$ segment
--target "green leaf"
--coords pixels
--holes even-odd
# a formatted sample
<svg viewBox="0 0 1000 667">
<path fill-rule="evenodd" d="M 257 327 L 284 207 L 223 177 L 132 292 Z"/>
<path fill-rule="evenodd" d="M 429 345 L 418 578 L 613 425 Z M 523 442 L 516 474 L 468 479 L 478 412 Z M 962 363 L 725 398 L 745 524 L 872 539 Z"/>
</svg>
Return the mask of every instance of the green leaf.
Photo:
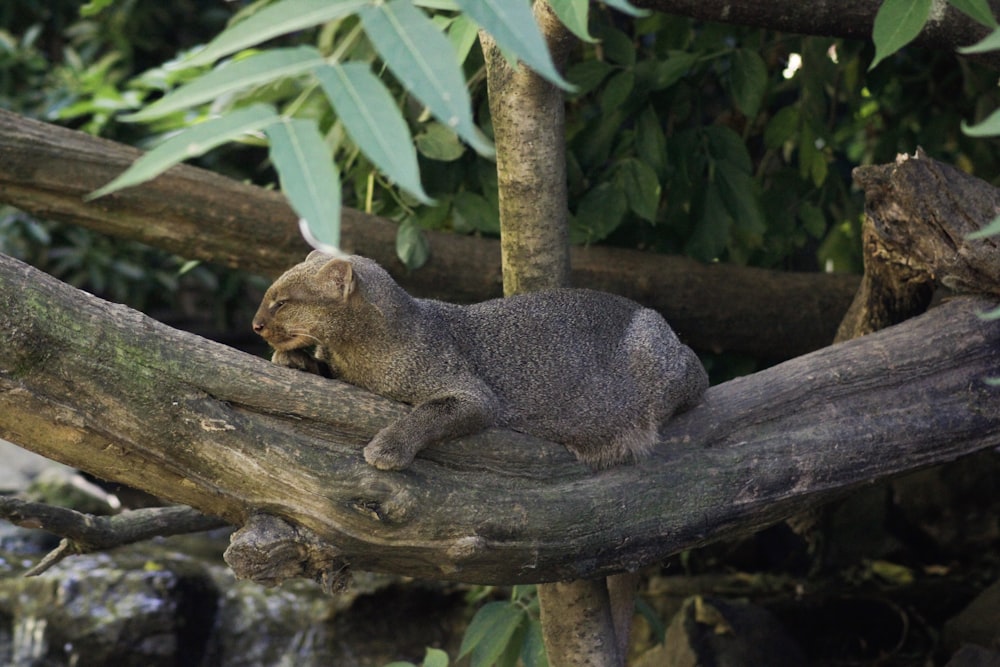
<svg viewBox="0 0 1000 667">
<path fill-rule="evenodd" d="M 692 234 L 685 245 L 685 254 L 707 262 L 713 261 L 718 259 L 728 243 L 730 230 L 733 220 L 726 208 L 723 204 L 721 194 L 716 184 L 710 183 L 706 190 L 703 209 Z"/>
<path fill-rule="evenodd" d="M 989 28 L 997 28 L 998 24 L 987 1 L 988 0 L 948 0 L 949 4 L 978 22 Z"/>
<path fill-rule="evenodd" d="M 447 653 L 440 649 L 431 648 L 427 648 L 425 658 L 422 667 L 448 667 L 449 663 L 449 659 Z"/>
<path fill-rule="evenodd" d="M 732 96 L 737 107 L 743 115 L 750 119 L 755 118 L 762 104 L 767 85 L 767 68 L 762 58 L 757 52 L 747 49 L 738 49 L 733 52 L 731 68 L 730 85 Z"/>
<path fill-rule="evenodd" d="M 633 71 L 628 69 L 616 73 L 609 79 L 600 94 L 600 104 L 602 111 L 606 114 L 624 105 L 630 94 L 635 86 L 635 75 Z"/>
<path fill-rule="evenodd" d="M 193 126 L 169 138 L 139 158 L 124 172 L 108 184 L 87 196 L 88 200 L 145 182 L 184 160 L 203 154 L 213 148 L 250 132 L 260 131 L 281 118 L 268 105 L 254 105 Z"/>
<path fill-rule="evenodd" d="M 265 51 L 235 62 L 228 62 L 173 91 L 154 103 L 136 113 L 122 116 L 121 120 L 132 122 L 155 119 L 173 112 L 210 101 L 238 90 L 284 77 L 297 75 L 324 64 L 324 60 L 315 48 L 299 47 Z"/>
<path fill-rule="evenodd" d="M 181 64 L 195 66 L 208 64 L 222 57 L 263 42 L 280 35 L 304 29 L 312 26 L 341 18 L 354 13 L 363 7 L 371 4 L 371 0 L 283 0 L 263 8 L 246 19 L 228 27 L 216 37 L 203 49 Z"/>
<path fill-rule="evenodd" d="M 661 124 L 659 116 L 650 105 L 637 118 L 635 140 L 637 153 L 640 159 L 652 168 L 661 182 L 665 179 L 667 168 L 666 162 L 667 152 L 667 145 L 666 136 Z"/>
<path fill-rule="evenodd" d="M 486 639 L 503 617 L 504 613 L 514 606 L 508 601 L 496 601 L 485 604 L 477 611 L 466 630 L 459 652 L 458 659 L 470 653 Z"/>
<path fill-rule="evenodd" d="M 877 13 L 874 21 L 872 38 L 875 45 L 876 55 L 869 67 L 869 71 L 879 64 L 882 60 L 891 55 L 917 37 L 927 21 L 933 0 L 884 0 Z"/>
<path fill-rule="evenodd" d="M 619 163 L 617 174 L 621 181 L 621 186 L 625 193 L 629 208 L 639 217 L 650 222 L 655 222 L 661 196 L 661 186 L 653 169 L 647 164 L 635 158 L 628 158 Z"/>
<path fill-rule="evenodd" d="M 489 234 L 500 234 L 499 212 L 496 207 L 480 195 L 465 190 L 456 194 L 453 200 L 453 215 L 458 219 L 454 222 L 457 228 L 467 229 Z"/>
<path fill-rule="evenodd" d="M 618 10 L 635 17 L 642 17 L 650 14 L 649 10 L 641 9 L 634 6 L 626 0 L 604 0 L 605 4 Z"/>
<path fill-rule="evenodd" d="M 310 120 L 287 118 L 268 127 L 266 133 L 270 141 L 270 157 L 278 173 L 282 189 L 292 208 L 301 219 L 305 220 L 309 231 L 317 242 L 337 248 L 339 244 L 341 202 L 339 176 L 325 142 L 314 121 Z"/>
<path fill-rule="evenodd" d="M 440 123 L 432 122 L 427 125 L 424 131 L 416 137 L 416 146 L 420 153 L 431 159 L 448 162 L 456 160 L 464 154 L 465 149 L 454 132 Z"/>
<path fill-rule="evenodd" d="M 802 203 L 799 208 L 798 213 L 798 217 L 807 233 L 808 233 L 814 238 L 818 239 L 822 238 L 826 231 L 827 227 L 826 217 L 820 208 L 810 203 Z"/>
<path fill-rule="evenodd" d="M 770 119 L 764 133 L 765 146 L 770 149 L 778 149 L 794 137 L 799 127 L 800 114 L 798 106 L 791 105 L 782 108 Z"/>
<path fill-rule="evenodd" d="M 332 65 L 316 68 L 315 74 L 336 112 L 350 136 L 367 157 L 393 181 L 424 204 L 433 204 L 433 200 L 425 193 L 421 184 L 416 152 L 409 129 L 394 99 L 381 81 L 362 63 L 347 63 L 343 65 Z"/>
<path fill-rule="evenodd" d="M 397 227 L 396 242 L 396 251 L 397 255 L 407 268 L 412 270 L 421 267 L 429 257 L 430 251 L 429 244 L 419 227 L 410 220 L 406 220 Z"/>
<path fill-rule="evenodd" d="M 512 638 L 525 618 L 525 613 L 521 607 L 513 603 L 505 602 L 501 608 L 491 616 L 491 623 L 489 629 L 476 644 L 472 651 L 470 663 L 471 667 L 491 667 L 498 661 L 508 648 Z"/>
<path fill-rule="evenodd" d="M 987 118 L 978 124 L 970 126 L 962 120 L 961 126 L 963 133 L 969 136 L 978 137 L 993 136 L 1000 135 L 1000 108 L 991 113 Z"/>
<path fill-rule="evenodd" d="M 456 132 L 480 154 L 489 157 L 495 154 L 493 146 L 474 124 L 470 98 L 466 88 L 464 76 L 450 44 L 445 36 L 427 17 L 407 0 L 392 0 L 359 11 L 364 29 L 385 63 L 413 94 L 441 121 Z"/>
<path fill-rule="evenodd" d="M 1000 216 L 998 216 L 982 228 L 967 235 L 965 239 L 972 240 L 980 239 L 1000 234 Z"/>
<path fill-rule="evenodd" d="M 992 310 L 981 312 L 978 316 L 982 319 L 987 321 L 991 321 L 1000 320 L 1000 306 Z"/>
<path fill-rule="evenodd" d="M 521 650 L 521 660 L 525 667 L 548 667 L 548 662 L 542 634 L 541 623 L 533 617 L 529 617 L 527 632 Z"/>
<path fill-rule="evenodd" d="M 1000 49 L 1000 28 L 995 29 L 984 38 L 978 42 L 967 47 L 961 47 L 957 49 L 958 52 L 966 55 L 986 52 Z"/>
<path fill-rule="evenodd" d="M 567 78 L 575 85 L 577 94 L 584 94 L 591 91 L 601 84 L 608 74 L 615 70 L 615 67 L 601 60 L 593 59 L 595 60 L 587 60 L 570 66 L 567 71 Z"/>
<path fill-rule="evenodd" d="M 590 0 L 549 0 L 549 4 L 562 23 L 576 36 L 583 41 L 591 43 L 598 41 L 590 34 L 588 25 Z"/>
<path fill-rule="evenodd" d="M 475 22 L 467 15 L 461 14 L 454 19 L 449 26 L 447 32 L 448 38 L 452 45 L 459 61 L 464 63 L 472 47 L 478 38 L 478 27 Z"/>
<path fill-rule="evenodd" d="M 761 235 L 767 230 L 760 202 L 757 184 L 751 175 L 727 162 L 716 162 L 716 172 L 718 187 L 724 205 L 740 229 L 752 234 Z"/>
<path fill-rule="evenodd" d="M 699 59 L 698 54 L 681 51 L 672 50 L 667 52 L 667 58 L 656 62 L 655 77 L 650 84 L 650 90 L 660 90 L 672 86 L 684 76 Z"/>
<path fill-rule="evenodd" d="M 497 45 L 513 54 L 545 79 L 565 90 L 572 91 L 573 87 L 558 72 L 552 60 L 547 46 L 532 12 L 531 4 L 525 0 L 457 0 L 457 4 L 496 40 Z"/>
<path fill-rule="evenodd" d="M 578 203 L 574 220 L 570 230 L 571 243 L 588 243 L 600 241 L 613 232 L 620 224 L 627 209 L 627 202 L 624 193 L 610 182 L 604 182 L 587 192 Z"/>
</svg>

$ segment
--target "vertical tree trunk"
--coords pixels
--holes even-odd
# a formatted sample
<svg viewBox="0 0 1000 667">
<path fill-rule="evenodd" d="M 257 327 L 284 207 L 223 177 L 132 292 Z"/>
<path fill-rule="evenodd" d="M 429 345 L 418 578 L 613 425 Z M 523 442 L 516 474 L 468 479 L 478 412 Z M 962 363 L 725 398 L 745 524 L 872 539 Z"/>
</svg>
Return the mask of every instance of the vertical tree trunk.
<svg viewBox="0 0 1000 667">
<path fill-rule="evenodd" d="M 564 101 L 562 92 L 525 66 L 511 68 L 490 36 L 481 30 L 480 37 L 485 54 L 491 114 L 497 149 L 502 264 L 505 295 L 568 285 L 570 274 L 565 150 Z M 616 667 L 623 664 L 606 580 L 580 580 L 538 586 L 544 640 L 551 667 Z M 545 0 L 534 2 L 535 16 L 557 66 L 561 67 L 574 40 Z"/>
<path fill-rule="evenodd" d="M 564 104 L 562 92 L 523 64 L 514 69 L 509 65 L 490 36 L 481 30 L 480 35 L 486 60 L 491 117 L 496 140 L 504 291 L 506 295 L 568 284 L 569 276 L 568 219 L 565 155 Z M 557 66 L 564 60 L 573 38 L 554 14 L 545 0 L 539 0 L 534 5 L 536 17 Z"/>
</svg>

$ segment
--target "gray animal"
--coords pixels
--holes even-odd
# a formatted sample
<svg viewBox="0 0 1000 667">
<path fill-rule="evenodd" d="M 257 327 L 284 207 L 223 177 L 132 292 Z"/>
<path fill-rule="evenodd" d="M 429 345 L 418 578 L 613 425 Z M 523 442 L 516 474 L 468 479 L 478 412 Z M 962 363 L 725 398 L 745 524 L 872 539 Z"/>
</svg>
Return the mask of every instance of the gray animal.
<svg viewBox="0 0 1000 667">
<path fill-rule="evenodd" d="M 552 289 L 464 306 L 411 297 L 376 262 L 356 255 L 338 259 L 315 251 L 276 280 L 267 291 L 252 326 L 275 350 L 272 360 L 280 365 L 328 374 L 381 395 L 414 405 L 413 411 L 378 432 L 364 450 L 365 461 L 382 470 L 404 469 L 429 444 L 495 427 L 505 427 L 561 443 L 594 469 L 644 457 L 655 444 L 659 425 L 675 413 L 695 405 L 708 385 L 707 374 L 692 350 L 680 342 L 665 320 L 657 313 L 620 296 L 584 289 Z"/>
</svg>

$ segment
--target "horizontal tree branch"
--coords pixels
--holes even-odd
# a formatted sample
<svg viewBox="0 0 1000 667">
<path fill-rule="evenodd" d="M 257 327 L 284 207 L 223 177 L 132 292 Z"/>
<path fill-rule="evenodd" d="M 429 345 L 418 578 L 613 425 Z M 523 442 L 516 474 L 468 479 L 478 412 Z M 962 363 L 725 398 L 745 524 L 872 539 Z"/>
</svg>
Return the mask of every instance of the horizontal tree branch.
<svg viewBox="0 0 1000 667">
<path fill-rule="evenodd" d="M 883 0 L 818 0 L 807 4 L 793 0 L 755 0 L 740 2 L 725 0 L 634 0 L 636 6 L 702 20 L 742 25 L 798 34 L 870 40 L 875 17 Z M 954 52 L 957 48 L 975 43 L 988 33 L 987 29 L 948 3 L 936 2 L 932 11 L 932 16 L 913 43 L 920 47 Z M 1000 53 L 991 52 L 971 58 L 994 69 L 1000 69 Z M 1000 1 L 988 0 L 995 15 L 1000 14 Z"/>
<path fill-rule="evenodd" d="M 39 217 L 65 221 L 118 237 L 140 241 L 191 259 L 199 259 L 274 276 L 302 259 L 308 250 L 300 235 L 295 217 L 280 193 L 251 186 L 184 164 L 143 185 L 87 203 L 82 198 L 122 172 L 141 152 L 131 147 L 0 111 L 0 200 Z M 860 281 L 857 276 L 810 273 L 790 273 L 726 265 L 703 265 L 691 259 L 605 247 L 573 248 L 571 281 L 576 285 L 622 294 L 661 311 L 683 338 L 701 351 L 736 351 L 771 359 L 787 359 L 830 343 Z M 343 208 L 343 244 L 345 249 L 377 260 L 415 295 L 470 303 L 501 296 L 500 249 L 496 240 L 430 232 L 432 259 L 418 271 L 406 272 L 395 255 L 396 226 L 391 221 Z"/>
<path fill-rule="evenodd" d="M 538 582 L 594 577 L 651 563 L 677 551 L 729 535 L 751 531 L 862 484 L 1000 444 L 1000 391 L 983 381 L 1000 367 L 1000 327 L 976 317 L 992 300 L 956 299 L 919 318 L 709 389 L 702 405 L 668 422 L 653 459 L 592 474 L 559 446 L 500 429 L 427 449 L 407 471 L 386 474 L 364 464 L 360 449 L 376 430 L 409 409 L 342 383 L 282 368 L 163 325 L 129 309 L 96 299 L 9 258 L 0 259 L 0 435 L 42 455 L 238 524 L 263 511 L 309 529 L 354 567 L 420 577 L 482 583 Z"/>
</svg>

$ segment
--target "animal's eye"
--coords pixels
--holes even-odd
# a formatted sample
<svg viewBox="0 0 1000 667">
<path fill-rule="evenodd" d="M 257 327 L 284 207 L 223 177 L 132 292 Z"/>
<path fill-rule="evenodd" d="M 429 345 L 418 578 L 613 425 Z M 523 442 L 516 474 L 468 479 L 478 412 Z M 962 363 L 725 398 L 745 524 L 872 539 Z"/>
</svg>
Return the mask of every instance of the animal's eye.
<svg viewBox="0 0 1000 667">
<path fill-rule="evenodd" d="M 273 312 L 277 312 L 280 309 L 287 303 L 286 300 L 279 300 L 273 303 L 272 310 Z"/>
</svg>

